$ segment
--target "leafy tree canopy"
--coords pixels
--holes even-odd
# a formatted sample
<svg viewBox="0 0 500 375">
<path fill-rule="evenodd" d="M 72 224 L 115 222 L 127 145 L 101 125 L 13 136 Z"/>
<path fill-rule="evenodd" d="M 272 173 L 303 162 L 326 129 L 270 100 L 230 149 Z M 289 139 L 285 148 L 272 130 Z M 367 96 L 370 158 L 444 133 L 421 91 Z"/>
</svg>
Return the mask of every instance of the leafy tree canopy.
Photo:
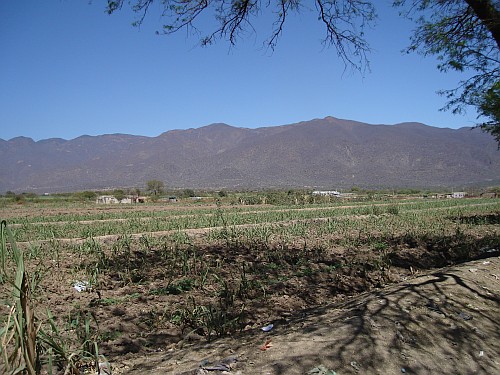
<svg viewBox="0 0 500 375">
<path fill-rule="evenodd" d="M 156 180 L 148 180 L 146 186 L 146 191 L 147 191 L 153 196 L 158 196 L 163 194 L 164 192 L 164 184 L 162 181 Z"/>
<path fill-rule="evenodd" d="M 334 47 L 340 59 L 349 67 L 364 71 L 368 64 L 369 45 L 364 37 L 366 28 L 372 26 L 376 17 L 374 1 L 366 0 L 265 0 L 108 0 L 106 11 L 110 14 L 129 4 L 138 17 L 134 24 L 138 26 L 142 23 L 153 3 L 158 3 L 164 24 L 161 33 L 170 34 L 182 30 L 199 33 L 202 46 L 212 44 L 218 39 L 226 39 L 232 45 L 249 30 L 253 30 L 253 22 L 266 11 L 274 14 L 273 29 L 265 43 L 269 48 L 274 49 L 283 31 L 286 20 L 294 13 L 311 13 L 323 24 L 325 33 L 323 39 L 325 45 Z M 438 69 L 444 72 L 452 70 L 473 72 L 471 77 L 460 82 L 456 88 L 440 91 L 449 99 L 444 109 L 462 114 L 467 106 L 474 106 L 479 109 L 479 113 L 491 120 L 478 125 L 498 138 L 500 130 L 498 115 L 498 87 L 500 79 L 500 0 L 393 0 L 393 5 L 401 9 L 401 14 L 416 21 L 417 27 L 407 51 L 437 56 L 439 62 Z M 198 22 L 202 15 L 213 16 L 216 27 L 204 35 L 198 28 Z"/>
<path fill-rule="evenodd" d="M 500 81 L 500 1 L 490 0 L 401 0 L 393 2 L 397 6 L 404 6 L 406 10 L 403 14 L 408 17 L 415 20 L 418 26 L 412 38 L 407 52 L 416 51 L 425 55 L 436 55 L 439 62 L 438 69 L 444 72 L 452 70 L 472 73 L 470 77 L 460 82 L 457 88 L 439 92 L 449 99 L 444 109 L 451 110 L 455 113 L 464 113 L 466 106 L 475 106 L 478 110 L 479 114 L 491 120 L 479 125 L 484 129 L 493 134 L 500 145 L 500 117 L 498 112 L 500 107 L 499 93 Z"/>
<path fill-rule="evenodd" d="M 483 130 L 490 132 L 495 138 L 500 148 L 500 81 L 497 81 L 480 99 L 479 106 L 479 110 L 480 114 L 486 117 L 490 118 L 490 120 L 480 125 Z"/>
<path fill-rule="evenodd" d="M 196 197 L 196 192 L 195 194 L 194 190 L 190 189 L 186 189 L 184 190 L 182 195 L 185 197 Z"/>
<path fill-rule="evenodd" d="M 113 196 L 118 200 L 120 201 L 126 197 L 124 190 L 120 189 L 115 189 L 113 192 Z"/>
</svg>

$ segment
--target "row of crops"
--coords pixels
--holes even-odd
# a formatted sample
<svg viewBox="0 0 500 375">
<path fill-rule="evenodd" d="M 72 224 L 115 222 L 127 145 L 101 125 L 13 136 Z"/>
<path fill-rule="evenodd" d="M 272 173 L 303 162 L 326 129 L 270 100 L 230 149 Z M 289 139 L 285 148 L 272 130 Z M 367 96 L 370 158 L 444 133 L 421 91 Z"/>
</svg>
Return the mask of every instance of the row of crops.
<svg viewBox="0 0 500 375">
<path fill-rule="evenodd" d="M 17 247 L 1 241 L 0 300 L 7 300 L 13 296 L 33 297 L 29 302 L 40 330 L 28 337 L 39 350 L 38 357 L 49 374 L 52 364 L 77 371 L 98 365 L 100 352 L 111 358 L 151 350 L 163 350 L 189 332 L 195 332 L 208 340 L 266 324 L 271 321 L 283 318 L 283 314 L 342 300 L 348 296 L 403 280 L 419 272 L 465 261 L 497 252 L 500 246 L 500 199 L 476 199 L 366 201 L 362 202 L 335 201 L 329 204 L 281 206 L 174 205 L 165 203 L 123 206 L 101 206 L 80 203 L 7 205 L 2 210 L 14 239 L 23 251 L 25 259 L 11 250 Z M 16 343 L 23 342 L 22 332 L 15 336 L 20 325 L 11 324 L 12 304 L 1 305 L 0 323 L 17 339 L 0 345 L 0 357 L 13 352 L 12 369 L 24 360 Z M 24 284 L 9 291 L 5 282 L 24 273 Z M 24 306 L 18 297 L 19 310 Z M 155 338 L 163 334 L 161 343 Z"/>
<path fill-rule="evenodd" d="M 9 222 L 17 242 L 62 239 L 77 239 L 113 235 L 149 234 L 201 229 L 206 230 L 212 229 L 212 234 L 222 230 L 227 230 L 247 232 L 252 236 L 263 231 L 286 231 L 297 233 L 310 231 L 314 227 L 319 236 L 325 233 L 335 233 L 344 228 L 354 229 L 371 224 L 379 227 L 378 231 L 411 230 L 422 227 L 439 231 L 451 226 L 452 219 L 467 215 L 475 215 L 498 212 L 500 208 L 500 201 L 493 199 L 458 199 L 454 200 L 423 200 L 390 202 L 335 204 L 328 205 L 279 207 L 275 206 L 241 206 L 235 207 L 205 206 L 190 208 L 180 211 L 165 205 L 164 209 L 152 211 L 140 206 L 124 211 L 85 212 L 25 217 L 12 218 Z"/>
</svg>

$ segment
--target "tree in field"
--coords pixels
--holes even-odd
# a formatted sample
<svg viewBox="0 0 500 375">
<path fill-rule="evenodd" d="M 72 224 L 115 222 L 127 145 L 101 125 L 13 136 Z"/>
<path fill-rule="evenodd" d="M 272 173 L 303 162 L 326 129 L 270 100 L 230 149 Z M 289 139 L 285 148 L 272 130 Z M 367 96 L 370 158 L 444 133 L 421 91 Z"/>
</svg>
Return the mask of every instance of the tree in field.
<svg viewBox="0 0 500 375">
<path fill-rule="evenodd" d="M 184 190 L 182 195 L 185 197 L 196 197 L 196 192 L 195 194 L 194 190 L 190 189 L 186 189 Z"/>
<path fill-rule="evenodd" d="M 137 197 L 141 195 L 141 190 L 138 188 L 133 188 L 129 189 L 129 195 L 132 195 Z"/>
<path fill-rule="evenodd" d="M 126 197 L 124 190 L 120 189 L 115 189 L 112 195 L 119 201 L 120 201 Z"/>
<path fill-rule="evenodd" d="M 156 197 L 163 194 L 164 192 L 164 184 L 162 181 L 156 180 L 148 180 L 146 186 L 146 191 L 151 195 L 155 197 Z"/>
<path fill-rule="evenodd" d="M 161 33 L 171 34 L 183 29 L 201 35 L 200 44 L 205 45 L 213 44 L 217 39 L 226 39 L 232 45 L 248 31 L 252 31 L 254 20 L 265 12 L 272 12 L 274 16 L 272 32 L 264 43 L 271 49 L 275 48 L 287 20 L 293 13 L 311 13 L 324 27 L 323 43 L 334 48 L 346 66 L 361 70 L 367 67 L 369 46 L 364 37 L 366 28 L 372 25 L 376 17 L 374 1 L 366 0 L 225 0 L 108 0 L 107 12 L 111 14 L 127 4 L 139 15 L 135 25 L 142 23 L 153 3 L 158 3 L 161 16 L 165 22 Z M 498 87 L 500 80 L 500 0 L 393 0 L 393 5 L 399 7 L 403 15 L 415 20 L 417 27 L 407 51 L 437 56 L 439 63 L 438 67 L 443 73 L 451 70 L 472 73 L 471 77 L 459 82 L 457 88 L 440 91 L 449 99 L 444 109 L 462 114 L 467 106 L 473 106 L 490 120 L 478 125 L 498 138 L 500 127 L 498 119 Z M 212 16 L 215 21 L 215 28 L 204 35 L 197 29 L 197 22 L 204 15 Z"/>
</svg>

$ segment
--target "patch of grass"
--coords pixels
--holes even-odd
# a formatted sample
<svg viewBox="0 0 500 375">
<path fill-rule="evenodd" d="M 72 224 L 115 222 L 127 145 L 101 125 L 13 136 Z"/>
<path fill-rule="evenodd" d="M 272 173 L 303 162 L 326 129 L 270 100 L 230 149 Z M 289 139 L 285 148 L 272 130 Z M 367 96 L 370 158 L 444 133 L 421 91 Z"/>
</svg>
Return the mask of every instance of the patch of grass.
<svg viewBox="0 0 500 375">
<path fill-rule="evenodd" d="M 165 287 L 153 289 L 149 291 L 149 294 L 154 295 L 178 295 L 188 291 L 192 290 L 195 284 L 194 280 L 187 278 L 178 281 L 174 283 L 172 283 Z"/>
<path fill-rule="evenodd" d="M 110 331 L 101 332 L 99 335 L 99 341 L 103 342 L 107 342 L 112 341 L 122 336 L 123 334 L 124 333 L 118 330 L 112 330 Z"/>
</svg>

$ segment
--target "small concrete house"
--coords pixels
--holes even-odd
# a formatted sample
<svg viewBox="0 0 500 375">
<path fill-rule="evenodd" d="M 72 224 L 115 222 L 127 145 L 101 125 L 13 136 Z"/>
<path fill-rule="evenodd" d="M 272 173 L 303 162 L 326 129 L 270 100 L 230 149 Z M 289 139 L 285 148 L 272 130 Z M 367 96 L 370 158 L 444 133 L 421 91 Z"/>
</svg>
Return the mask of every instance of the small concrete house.
<svg viewBox="0 0 500 375">
<path fill-rule="evenodd" d="M 106 195 L 101 195 L 103 196 L 98 196 L 96 199 L 96 204 L 118 204 L 119 202 L 114 196 Z"/>
<path fill-rule="evenodd" d="M 465 198 L 466 194 L 466 192 L 453 192 L 451 195 L 452 198 Z"/>
<path fill-rule="evenodd" d="M 334 196 L 338 197 L 342 194 L 340 192 L 336 191 L 314 191 L 313 190 L 312 195 L 327 196 Z"/>
</svg>

